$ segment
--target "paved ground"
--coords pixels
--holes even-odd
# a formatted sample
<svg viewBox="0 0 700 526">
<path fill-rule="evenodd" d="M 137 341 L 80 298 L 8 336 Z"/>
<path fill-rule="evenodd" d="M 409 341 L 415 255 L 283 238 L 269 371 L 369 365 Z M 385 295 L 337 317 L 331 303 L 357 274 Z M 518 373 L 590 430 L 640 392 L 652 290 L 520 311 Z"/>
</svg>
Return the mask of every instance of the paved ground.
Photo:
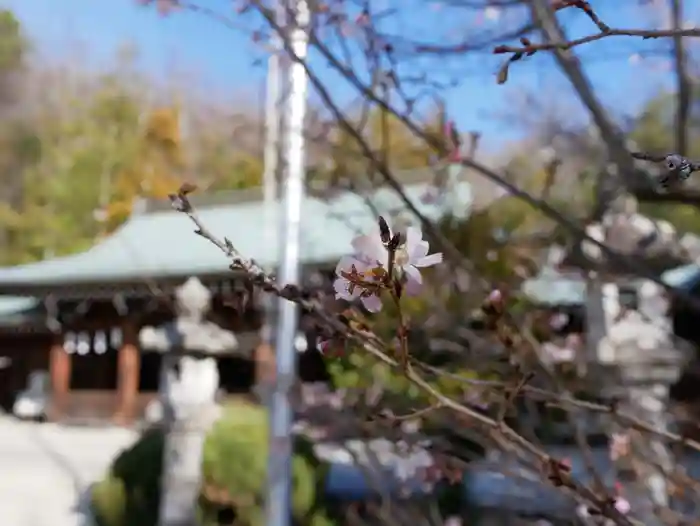
<svg viewBox="0 0 700 526">
<path fill-rule="evenodd" d="M 114 455 L 133 441 L 136 434 L 132 431 L 116 428 L 66 427 L 53 424 L 39 424 L 18 422 L 6 416 L 0 416 L 0 516 L 3 526 L 82 526 L 86 524 L 83 512 L 86 489 L 104 473 Z"/>
</svg>

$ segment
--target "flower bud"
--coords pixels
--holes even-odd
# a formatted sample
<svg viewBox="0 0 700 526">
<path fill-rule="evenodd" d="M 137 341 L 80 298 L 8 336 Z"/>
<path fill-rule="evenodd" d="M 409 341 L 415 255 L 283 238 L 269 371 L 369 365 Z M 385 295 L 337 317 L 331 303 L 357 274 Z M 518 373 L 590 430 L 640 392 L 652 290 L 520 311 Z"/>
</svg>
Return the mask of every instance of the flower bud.
<svg viewBox="0 0 700 526">
<path fill-rule="evenodd" d="M 391 240 L 391 233 L 388 225 L 385 219 L 381 216 L 379 216 L 378 221 L 379 228 L 381 241 L 385 244 L 388 244 Z"/>
</svg>

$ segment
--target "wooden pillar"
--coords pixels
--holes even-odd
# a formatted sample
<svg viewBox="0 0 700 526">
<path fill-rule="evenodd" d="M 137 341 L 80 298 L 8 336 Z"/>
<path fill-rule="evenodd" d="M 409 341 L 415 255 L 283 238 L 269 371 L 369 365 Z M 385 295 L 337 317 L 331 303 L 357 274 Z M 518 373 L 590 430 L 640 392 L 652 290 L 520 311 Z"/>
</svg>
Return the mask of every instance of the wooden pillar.
<svg viewBox="0 0 700 526">
<path fill-rule="evenodd" d="M 275 354 L 273 348 L 268 344 L 262 341 L 255 349 L 255 378 L 257 386 L 272 385 L 276 373 Z"/>
<path fill-rule="evenodd" d="M 117 409 L 114 420 L 121 425 L 128 425 L 132 423 L 135 417 L 136 405 L 138 394 L 140 371 L 140 357 L 137 342 L 137 333 L 135 325 L 129 321 L 122 326 L 123 340 L 122 347 L 118 350 Z"/>
<path fill-rule="evenodd" d="M 61 334 L 52 341 L 50 349 L 49 366 L 50 370 L 51 390 L 51 397 L 48 410 L 48 419 L 54 421 L 60 420 L 65 415 L 70 388 L 71 370 L 71 355 L 66 352 L 63 345 L 62 336 Z"/>
</svg>

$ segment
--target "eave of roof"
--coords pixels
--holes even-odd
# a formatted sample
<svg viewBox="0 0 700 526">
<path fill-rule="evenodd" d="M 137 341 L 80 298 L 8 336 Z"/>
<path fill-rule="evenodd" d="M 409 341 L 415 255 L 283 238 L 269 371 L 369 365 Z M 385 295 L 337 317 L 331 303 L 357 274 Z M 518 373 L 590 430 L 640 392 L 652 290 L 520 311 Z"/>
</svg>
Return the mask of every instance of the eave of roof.
<svg viewBox="0 0 700 526">
<path fill-rule="evenodd" d="M 40 301 L 34 298 L 24 297 L 0 297 L 0 330 L 5 330 L 20 327 L 43 326 L 43 318 L 39 311 L 41 307 Z"/>
<path fill-rule="evenodd" d="M 685 265 L 664 272 L 661 277 L 664 282 L 670 286 L 687 291 L 695 287 L 700 281 L 700 266 L 694 263 Z"/>
<path fill-rule="evenodd" d="M 585 279 L 581 276 L 566 275 L 546 267 L 539 275 L 524 282 L 522 288 L 523 293 L 534 302 L 545 305 L 581 305 L 585 303 L 586 293 L 586 286 Z M 688 291 L 700 283 L 700 266 L 692 263 L 668 270 L 661 275 L 661 281 L 671 287 Z"/>
</svg>

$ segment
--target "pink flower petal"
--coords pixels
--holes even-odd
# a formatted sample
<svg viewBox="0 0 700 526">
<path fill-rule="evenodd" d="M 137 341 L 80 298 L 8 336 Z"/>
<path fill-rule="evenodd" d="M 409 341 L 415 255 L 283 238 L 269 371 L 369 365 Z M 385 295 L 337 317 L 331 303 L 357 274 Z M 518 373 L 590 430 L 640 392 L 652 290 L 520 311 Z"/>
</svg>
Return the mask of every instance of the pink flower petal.
<svg viewBox="0 0 700 526">
<path fill-rule="evenodd" d="M 358 298 L 361 294 L 361 290 L 359 287 L 355 287 L 352 293 L 349 292 L 350 282 L 344 278 L 339 278 L 334 281 L 334 289 L 336 293 L 336 299 L 342 299 L 348 301 L 352 301 Z"/>
<path fill-rule="evenodd" d="M 422 268 L 437 265 L 443 261 L 443 253 L 436 253 L 423 257 L 416 261 L 412 261 L 412 264 L 416 267 Z"/>
<path fill-rule="evenodd" d="M 340 276 L 340 271 L 351 272 L 353 265 L 357 271 L 361 273 L 365 273 L 377 265 L 375 261 L 370 261 L 366 256 L 358 255 L 353 255 L 351 256 L 346 256 L 342 258 L 336 268 L 336 274 Z"/>
<path fill-rule="evenodd" d="M 414 227 L 408 227 L 406 234 L 406 251 L 411 262 L 419 260 L 427 255 L 429 250 L 429 243 L 423 240 L 421 231 Z"/>
<path fill-rule="evenodd" d="M 499 303 L 502 301 L 503 297 L 501 291 L 498 289 L 493 289 L 489 294 L 487 298 L 487 301 L 491 303 Z"/>
<path fill-rule="evenodd" d="M 364 264 L 353 256 L 346 256 L 341 258 L 337 266 L 335 271 L 336 275 L 340 275 L 341 272 L 350 272 L 354 264 L 356 268 L 360 272 L 364 270 Z"/>
<path fill-rule="evenodd" d="M 406 230 L 406 246 L 409 252 L 412 248 L 416 246 L 423 241 L 421 232 L 418 228 L 414 227 L 408 227 Z"/>
<path fill-rule="evenodd" d="M 361 298 L 361 301 L 366 310 L 370 312 L 375 313 L 380 311 L 382 307 L 382 303 L 380 298 L 374 294 L 370 296 Z"/>
<path fill-rule="evenodd" d="M 388 253 L 382 242 L 377 228 L 377 232 L 372 235 L 364 235 L 356 237 L 352 242 L 352 246 L 357 253 L 359 257 L 363 256 L 371 261 L 372 263 L 377 262 L 383 266 L 386 266 L 388 262 Z"/>
<path fill-rule="evenodd" d="M 630 512 L 631 508 L 629 501 L 622 497 L 616 497 L 614 506 L 616 510 L 620 513 L 624 515 L 628 514 Z"/>
<path fill-rule="evenodd" d="M 410 296 L 415 296 L 419 294 L 422 288 L 422 277 L 419 270 L 413 266 L 408 266 L 403 269 L 407 278 L 405 285 L 405 289 L 406 293 Z"/>
</svg>

